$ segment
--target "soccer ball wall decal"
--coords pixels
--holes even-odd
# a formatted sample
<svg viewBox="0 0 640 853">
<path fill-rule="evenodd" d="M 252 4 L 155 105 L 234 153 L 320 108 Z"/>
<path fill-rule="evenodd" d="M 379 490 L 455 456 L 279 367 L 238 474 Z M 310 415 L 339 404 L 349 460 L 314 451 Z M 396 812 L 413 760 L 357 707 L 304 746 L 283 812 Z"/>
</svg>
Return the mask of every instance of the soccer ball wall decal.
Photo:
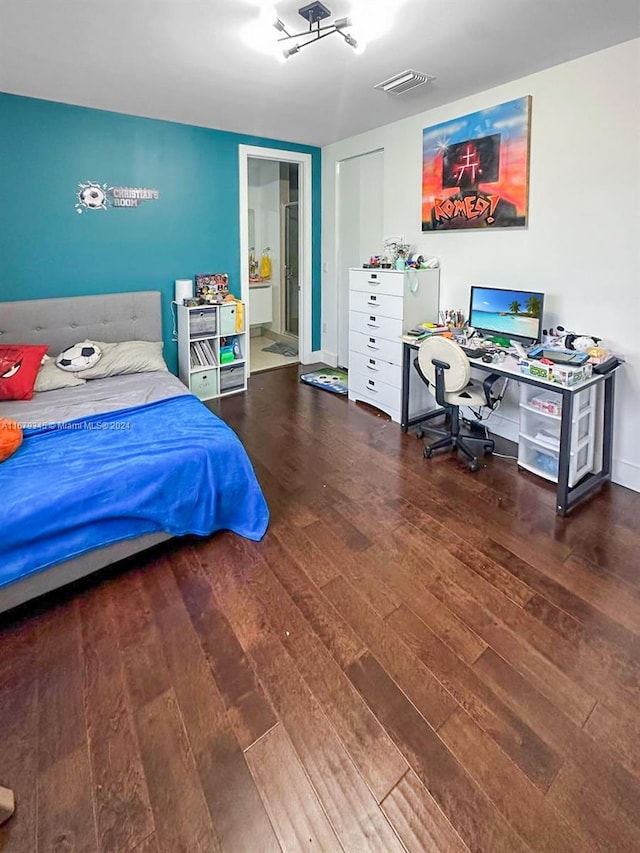
<svg viewBox="0 0 640 853">
<path fill-rule="evenodd" d="M 70 372 L 76 372 L 84 370 L 95 365 L 101 356 L 101 350 L 95 345 L 86 342 L 73 345 L 59 354 L 56 360 L 56 365 L 63 370 Z"/>
<path fill-rule="evenodd" d="M 97 182 L 90 181 L 85 183 L 79 183 L 76 195 L 77 201 L 75 206 L 78 213 L 82 213 L 85 210 L 106 210 L 108 206 L 108 201 L 106 193 L 107 188 L 107 184 L 101 184 Z"/>
</svg>

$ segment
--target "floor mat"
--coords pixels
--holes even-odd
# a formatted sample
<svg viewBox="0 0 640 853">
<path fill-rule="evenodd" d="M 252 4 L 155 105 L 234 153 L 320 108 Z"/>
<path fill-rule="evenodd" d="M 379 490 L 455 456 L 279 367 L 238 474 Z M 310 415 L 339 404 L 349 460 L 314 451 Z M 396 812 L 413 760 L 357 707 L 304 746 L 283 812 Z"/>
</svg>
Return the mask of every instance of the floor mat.
<svg viewBox="0 0 640 853">
<path fill-rule="evenodd" d="M 262 351 L 282 355 L 288 357 L 298 356 L 298 348 L 295 344 L 291 344 L 278 341 L 266 347 L 262 347 Z"/>
<path fill-rule="evenodd" d="M 300 376 L 300 381 L 330 392 L 342 395 L 348 394 L 348 376 L 346 372 L 339 369 L 325 368 L 314 371 Z"/>
</svg>

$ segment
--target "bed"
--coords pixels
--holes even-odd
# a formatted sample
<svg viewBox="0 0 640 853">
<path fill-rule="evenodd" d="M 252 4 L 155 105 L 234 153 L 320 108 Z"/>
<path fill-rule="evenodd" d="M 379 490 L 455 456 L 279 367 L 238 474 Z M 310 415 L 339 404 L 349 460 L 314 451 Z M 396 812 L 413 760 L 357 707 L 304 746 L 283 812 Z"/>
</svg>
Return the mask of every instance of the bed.
<svg viewBox="0 0 640 853">
<path fill-rule="evenodd" d="M 235 433 L 200 402 L 170 372 L 158 371 L 90 380 L 83 386 L 35 393 L 32 400 L 0 402 L 0 416 L 21 422 L 25 436 L 21 448 L 0 466 L 0 613 L 178 535 L 195 534 L 203 537 L 223 528 L 258 541 L 268 526 L 268 510 L 247 454 Z M 85 339 L 109 342 L 162 340 L 160 292 L 131 293 L 0 303 L 0 343 L 47 344 L 51 356 Z"/>
</svg>

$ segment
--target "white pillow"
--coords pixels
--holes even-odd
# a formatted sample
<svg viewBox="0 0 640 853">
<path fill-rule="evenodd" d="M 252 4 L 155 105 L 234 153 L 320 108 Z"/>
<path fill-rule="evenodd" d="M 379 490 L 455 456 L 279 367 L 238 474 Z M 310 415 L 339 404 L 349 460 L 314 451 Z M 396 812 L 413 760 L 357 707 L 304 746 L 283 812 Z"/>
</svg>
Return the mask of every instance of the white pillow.
<svg viewBox="0 0 640 853">
<path fill-rule="evenodd" d="M 131 341 L 115 343 L 98 342 L 87 340 L 83 345 L 96 347 L 101 350 L 102 355 L 98 363 L 78 373 L 83 379 L 94 379 L 105 378 L 118 375 L 159 371 L 169 371 L 162 355 L 163 342 Z"/>
<path fill-rule="evenodd" d="M 34 387 L 34 392 L 42 392 L 84 385 L 86 380 L 80 378 L 76 373 L 63 370 L 57 367 L 54 360 L 46 357 L 38 371 Z"/>
<path fill-rule="evenodd" d="M 102 354 L 101 349 L 93 343 L 85 341 L 84 343 L 77 343 L 67 348 L 58 355 L 55 363 L 61 370 L 75 373 L 85 369 L 93 367 L 100 359 Z"/>
</svg>

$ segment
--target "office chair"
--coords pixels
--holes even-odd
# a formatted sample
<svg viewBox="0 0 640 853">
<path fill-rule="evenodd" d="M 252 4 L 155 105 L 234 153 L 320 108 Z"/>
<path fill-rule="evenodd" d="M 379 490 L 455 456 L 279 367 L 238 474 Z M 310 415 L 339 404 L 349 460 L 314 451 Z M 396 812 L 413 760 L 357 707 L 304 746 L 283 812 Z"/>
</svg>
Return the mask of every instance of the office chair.
<svg viewBox="0 0 640 853">
<path fill-rule="evenodd" d="M 468 460 L 468 468 L 472 471 L 477 471 L 479 467 L 478 459 L 467 442 L 481 442 L 485 453 L 493 453 L 495 445 L 494 441 L 484 436 L 461 435 L 460 430 L 460 407 L 465 406 L 494 408 L 501 398 L 492 396 L 492 386 L 501 377 L 491 373 L 480 386 L 470 381 L 470 361 L 459 345 L 452 340 L 439 336 L 435 336 L 424 341 L 420 346 L 417 357 L 414 362 L 418 374 L 431 388 L 439 405 L 445 410 L 449 420 L 449 430 L 428 429 L 443 437 L 424 447 L 424 458 L 430 458 L 435 450 L 446 447 L 459 450 Z"/>
</svg>

